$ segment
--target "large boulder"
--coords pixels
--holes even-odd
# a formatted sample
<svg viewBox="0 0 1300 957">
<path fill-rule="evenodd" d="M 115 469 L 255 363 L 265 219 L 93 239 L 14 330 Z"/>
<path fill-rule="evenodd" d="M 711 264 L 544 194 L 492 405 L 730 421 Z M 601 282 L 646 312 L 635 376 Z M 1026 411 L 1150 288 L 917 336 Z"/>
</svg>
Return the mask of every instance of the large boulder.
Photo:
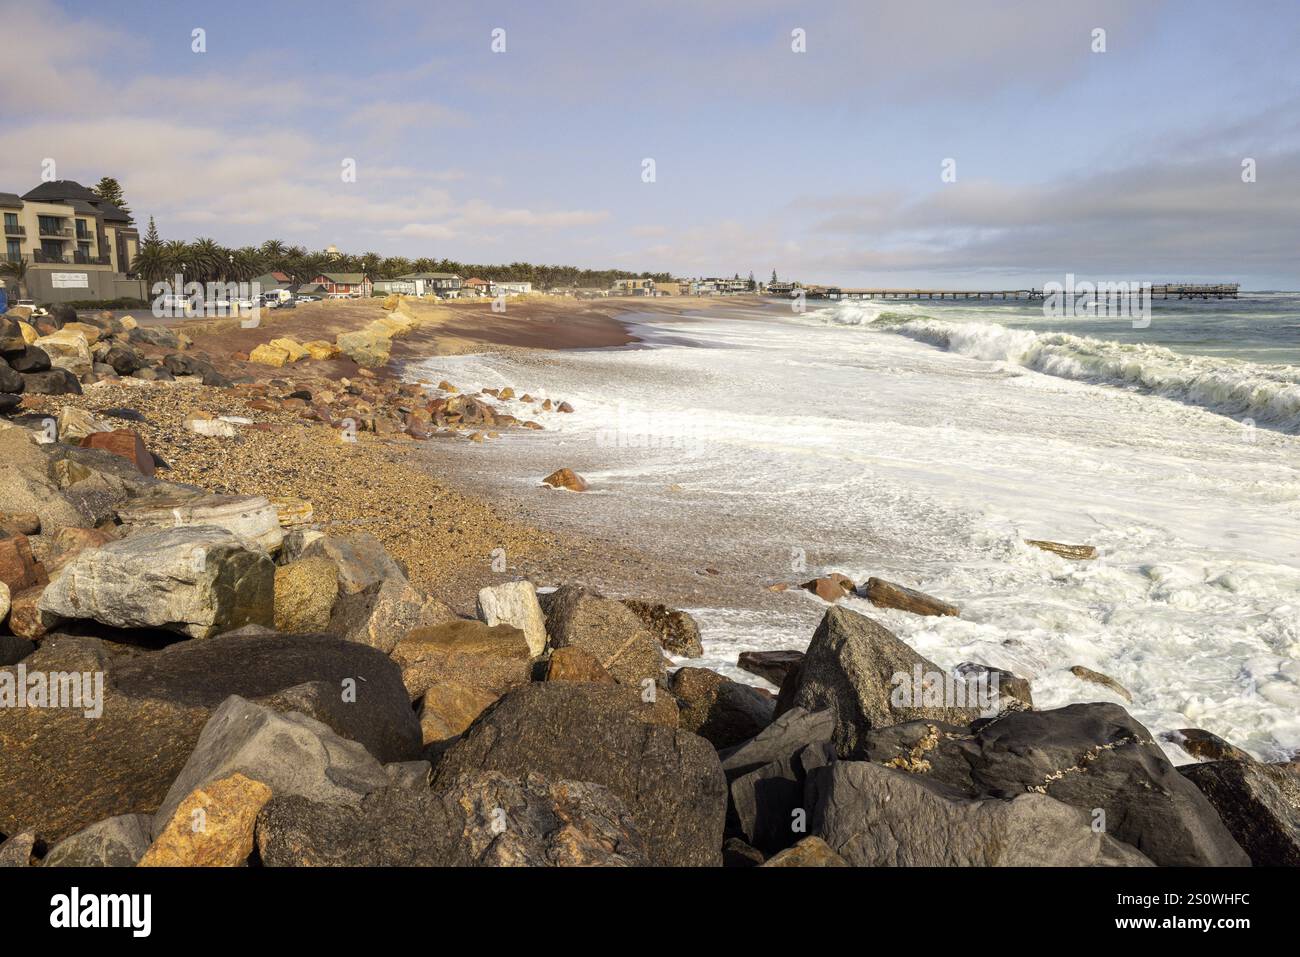
<svg viewBox="0 0 1300 957">
<path fill-rule="evenodd" d="M 389 554 L 379 540 L 369 533 L 353 532 L 308 536 L 296 532 L 286 539 L 284 561 L 316 556 L 328 557 L 338 566 L 339 590 L 345 595 L 360 593 L 390 578 L 406 578 L 405 572 Z"/>
<path fill-rule="evenodd" d="M 180 528 L 194 526 L 215 526 L 253 542 L 270 553 L 280 548 L 283 536 L 276 509 L 266 497 L 256 495 L 208 494 L 155 496 L 143 501 L 132 502 L 118 509 L 118 517 L 122 524 L 134 528 Z"/>
<path fill-rule="evenodd" d="M 65 368 L 51 368 L 47 370 L 22 373 L 26 393 L 30 395 L 80 395 L 83 391 L 78 377 Z M 33 352 L 44 352 L 34 348 Z"/>
<path fill-rule="evenodd" d="M 531 677 L 531 653 L 523 631 L 506 625 L 489 626 L 480 621 L 454 620 L 436 626 L 414 629 L 393 648 L 391 657 L 401 667 L 403 682 L 412 700 L 419 702 L 421 724 L 425 744 L 439 744 L 460 735 L 479 714 L 506 692 L 527 683 Z"/>
<path fill-rule="evenodd" d="M 775 703 L 772 697 L 753 687 L 732 680 L 709 669 L 688 667 L 677 670 L 670 679 L 670 688 L 680 707 L 680 727 L 703 737 L 719 749 L 727 748 L 756 736 L 772 721 Z"/>
<path fill-rule="evenodd" d="M 421 594 L 400 573 L 367 587 L 363 591 L 350 593 L 344 590 L 334 603 L 327 631 L 345 639 L 374 647 L 386 653 L 391 652 L 402 637 L 415 629 L 430 627 L 455 619 L 455 615 L 447 605 L 435 597 Z"/>
<path fill-rule="evenodd" d="M 828 741 L 809 744 L 768 764 L 740 775 L 730 782 L 730 821 L 732 828 L 743 836 L 745 841 L 765 854 L 770 855 L 790 846 L 807 833 L 808 810 L 805 801 L 806 783 L 811 772 L 835 761 L 834 749 Z"/>
<path fill-rule="evenodd" d="M 505 774 L 491 772 L 456 776 L 438 791 L 395 787 L 371 793 L 357 807 L 319 804 L 300 797 L 276 797 L 264 808 L 257 822 L 256 838 L 260 862 L 265 866 L 634 866 L 651 863 L 647 845 L 625 803 L 607 788 L 586 782 L 552 781 L 539 774 Z"/>
<path fill-rule="evenodd" d="M 391 337 L 382 330 L 368 328 L 352 332 L 339 334 L 336 338 L 336 344 L 339 350 L 363 368 L 374 368 L 384 365 L 389 360 L 392 344 Z"/>
<path fill-rule="evenodd" d="M 208 866 L 244 866 L 253 849 L 255 823 L 259 813 L 272 796 L 272 788 L 237 771 L 227 776 L 199 785 L 177 805 L 168 823 L 156 833 L 153 842 L 139 862 L 142 867 Z"/>
<path fill-rule="evenodd" d="M 522 631 L 527 641 L 531 654 L 536 658 L 545 652 L 547 639 L 546 621 L 540 605 L 534 585 L 528 581 L 515 581 L 482 588 L 478 593 L 476 612 L 479 618 L 489 625 L 509 625 Z"/>
<path fill-rule="evenodd" d="M 161 628 L 200 638 L 252 624 L 271 626 L 274 620 L 274 565 L 263 550 L 225 529 L 203 526 L 144 531 L 77 555 L 44 591 L 39 604 L 40 610 L 71 619 L 88 619 L 121 628 Z"/>
<path fill-rule="evenodd" d="M 646 713 L 654 708 L 631 689 L 586 683 L 556 681 L 529 684 L 506 695 L 478 719 L 461 740 L 449 749 L 435 771 L 435 788 L 449 787 L 459 774 L 494 770 L 511 776 L 535 772 L 553 780 L 587 781 L 605 786 L 626 803 L 647 843 L 647 853 L 654 864 L 676 866 L 719 866 L 726 812 L 726 784 L 716 753 L 709 743 L 691 733 L 646 723 Z"/>
<path fill-rule="evenodd" d="M 6 361 L 12 370 L 23 375 L 25 387 L 27 382 L 26 375 L 51 371 L 52 364 L 48 353 L 36 346 L 29 344 L 23 349 L 14 354 L 6 355 Z"/>
<path fill-rule="evenodd" d="M 52 847 L 42 863 L 47 867 L 134 867 L 151 844 L 150 830 L 152 825 L 152 816 L 144 814 L 124 814 L 100 821 L 64 839 Z"/>
<path fill-rule="evenodd" d="M 1134 847 L 1160 866 L 1241 866 L 1250 862 L 1208 800 L 1171 765 L 1148 731 L 1117 704 L 1092 703 L 1045 711 L 1013 711 L 970 729 L 921 721 L 872 731 L 863 742 L 863 756 L 870 761 L 905 770 L 967 798 L 1004 798 L 1039 792 L 1094 816 L 1109 835 Z"/>
<path fill-rule="evenodd" d="M 69 330 L 61 330 L 50 335 L 42 336 L 34 344 L 48 355 L 54 368 L 65 370 L 80 379 L 91 374 L 93 359 L 85 336 L 77 332 Z"/>
<path fill-rule="evenodd" d="M 852 866 L 1150 866 L 1151 862 L 1134 848 L 1093 827 L 1091 814 L 1041 793 L 1022 793 L 1010 799 L 969 799 L 950 792 L 919 776 L 865 761 L 841 761 L 812 770 L 807 781 L 810 834 L 821 838 Z"/>
<path fill-rule="evenodd" d="M 1179 767 L 1179 771 L 1205 795 L 1237 842 L 1246 852 L 1255 866 L 1300 866 L 1300 774 L 1289 768 L 1250 761 L 1223 760 Z"/>
<path fill-rule="evenodd" d="M 0 834 L 33 824 L 54 841 L 112 815 L 155 812 L 214 710 L 233 694 L 278 711 L 300 711 L 363 746 L 381 763 L 417 759 L 421 750 L 420 730 L 395 664 L 376 650 L 326 636 L 223 635 L 201 641 L 178 642 L 151 654 L 111 657 L 106 644 L 91 638 L 51 637 L 23 661 L 29 672 L 103 673 L 100 718 L 87 720 L 82 710 L 63 708 L 0 708 L 0 792 Z M 0 670 L 0 682 L 17 680 L 15 666 Z"/>
<path fill-rule="evenodd" d="M 731 779 L 793 755 L 806 746 L 831 743 L 835 727 L 834 715 L 828 710 L 809 712 L 801 708 L 794 708 L 778 717 L 754 738 L 721 751 L 719 756 L 726 776 Z"/>
<path fill-rule="evenodd" d="M 956 694 L 966 683 L 949 678 L 947 671 L 920 655 L 878 623 L 841 607 L 829 608 L 816 631 L 797 672 L 783 688 L 777 713 L 796 706 L 812 712 L 829 708 L 836 717 L 835 747 L 842 758 L 860 757 L 864 736 L 872 729 L 915 720 L 929 720 L 952 724 L 968 724 L 980 716 L 980 709 L 956 705 Z"/>
<path fill-rule="evenodd" d="M 666 674 L 664 659 L 659 644 L 637 616 L 622 603 L 581 587 L 566 585 L 545 596 L 542 603 L 546 616 L 549 641 L 553 649 L 576 645 L 591 653 L 605 670 L 620 683 L 642 686 L 646 681 L 662 682 Z"/>
<path fill-rule="evenodd" d="M 22 376 L 10 366 L 8 362 L 0 357 L 0 393 L 19 394 L 25 390 L 26 384 Z"/>
<path fill-rule="evenodd" d="M 205 725 L 189 757 L 154 815 L 153 833 L 160 836 L 167 831 L 175 814 L 196 790 L 209 788 L 237 774 L 268 786 L 274 796 L 300 796 L 321 804 L 359 804 L 365 794 L 390 785 L 382 764 L 361 745 L 338 736 L 329 727 L 298 712 L 282 714 L 233 695 L 219 706 Z"/>
</svg>

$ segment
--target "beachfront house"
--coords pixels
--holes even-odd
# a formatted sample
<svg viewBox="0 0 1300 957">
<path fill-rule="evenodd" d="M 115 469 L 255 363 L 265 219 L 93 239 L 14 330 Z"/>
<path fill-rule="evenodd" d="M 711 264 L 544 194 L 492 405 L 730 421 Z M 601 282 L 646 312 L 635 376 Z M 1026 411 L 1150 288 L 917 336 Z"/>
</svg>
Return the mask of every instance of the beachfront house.
<svg viewBox="0 0 1300 957">
<path fill-rule="evenodd" d="M 326 295 L 345 296 L 352 298 L 360 298 L 369 297 L 372 292 L 373 284 L 369 277 L 362 273 L 329 272 L 320 274 L 311 281 L 324 289 Z"/>
<path fill-rule="evenodd" d="M 789 296 L 797 286 L 795 282 L 779 281 L 767 283 L 766 289 L 767 295 L 782 296 Z"/>
<path fill-rule="evenodd" d="M 497 282 L 492 285 L 493 295 L 525 295 L 532 293 L 532 286 L 531 282 Z"/>
<path fill-rule="evenodd" d="M 486 280 L 475 277 L 463 281 L 461 292 L 462 296 L 466 295 L 470 295 L 478 297 L 485 297 L 491 295 L 492 283 Z"/>
<path fill-rule="evenodd" d="M 45 303 L 126 297 L 146 299 L 145 283 L 128 275 L 139 247 L 139 235 L 128 214 L 73 180 L 59 180 L 43 183 L 22 196 L 0 192 L 0 211 L 3 215 L 4 261 L 28 263 L 28 270 L 23 284 L 26 296 Z"/>
<path fill-rule="evenodd" d="M 463 282 L 460 276 L 451 273 L 431 272 L 421 272 L 402 275 L 396 278 L 414 283 L 416 296 L 436 296 L 440 298 L 455 298 L 459 295 Z"/>
<path fill-rule="evenodd" d="M 655 294 L 655 280 L 634 278 L 635 279 L 616 279 L 612 287 L 614 295 L 647 296 Z"/>
</svg>

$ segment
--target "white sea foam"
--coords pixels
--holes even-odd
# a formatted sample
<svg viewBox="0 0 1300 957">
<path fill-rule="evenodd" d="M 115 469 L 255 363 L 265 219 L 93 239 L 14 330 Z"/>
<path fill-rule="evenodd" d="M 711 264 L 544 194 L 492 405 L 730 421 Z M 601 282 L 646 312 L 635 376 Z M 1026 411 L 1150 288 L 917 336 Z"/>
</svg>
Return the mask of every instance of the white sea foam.
<svg viewBox="0 0 1300 957">
<path fill-rule="evenodd" d="M 1157 345 L 1116 342 L 1059 332 L 1038 332 L 979 321 L 950 321 L 919 315 L 915 305 L 846 302 L 807 314 L 811 320 L 838 325 L 861 326 L 902 335 L 974 359 L 1009 363 L 1059 378 L 1133 388 L 1290 433 L 1300 432 L 1300 373 L 1291 367 L 1266 366 L 1244 361 L 1182 354 Z"/>
<path fill-rule="evenodd" d="M 522 496 L 557 463 L 586 473 L 599 494 L 541 499 L 577 522 L 666 553 L 689 569 L 727 559 L 755 569 L 754 580 L 795 579 L 834 569 L 861 580 L 873 574 L 925 590 L 961 606 L 960 618 L 922 618 L 849 600 L 851 606 L 882 621 L 919 651 L 946 668 L 970 659 L 1030 677 L 1040 707 L 1118 698 L 1068 672 L 1077 663 L 1111 675 L 1133 692 L 1132 713 L 1155 733 L 1202 726 L 1265 758 L 1278 759 L 1300 749 L 1300 471 L 1294 436 L 1263 428 L 1244 442 L 1241 425 L 1203 408 L 1136 390 L 1097 385 L 1083 376 L 1036 375 L 1022 358 L 1065 359 L 1048 337 L 1011 330 L 947 329 L 893 304 L 857 304 L 772 322 L 702 319 L 660 327 L 665 345 L 636 350 L 432 359 L 418 375 L 568 398 L 576 412 L 540 416 L 547 429 L 473 450 L 478 468 Z M 753 681 L 734 667 L 738 650 L 804 647 L 824 606 L 811 596 L 791 593 L 781 609 L 697 607 L 708 666 Z M 1100 549 L 1097 561 L 1074 563 L 1023 544 L 1026 537 L 1088 542 Z M 655 411 L 636 423 L 662 440 L 611 444 L 606 437 L 630 408 Z M 913 335 L 875 334 L 856 325 L 902 328 L 914 322 Z M 790 571 L 795 550 L 807 558 L 806 572 Z M 947 352 L 922 338 L 941 333 Z"/>
</svg>

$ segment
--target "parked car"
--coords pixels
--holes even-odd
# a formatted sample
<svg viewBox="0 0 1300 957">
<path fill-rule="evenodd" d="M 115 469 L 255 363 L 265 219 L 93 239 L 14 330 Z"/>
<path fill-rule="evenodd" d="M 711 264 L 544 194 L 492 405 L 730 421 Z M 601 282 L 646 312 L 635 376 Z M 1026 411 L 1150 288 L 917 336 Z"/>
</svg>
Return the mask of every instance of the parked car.
<svg viewBox="0 0 1300 957">
<path fill-rule="evenodd" d="M 308 295 L 295 297 L 297 301 L 303 303 L 319 301 L 319 297 Z"/>
<path fill-rule="evenodd" d="M 14 306 L 28 308 L 32 309 L 31 316 L 37 318 L 47 316 L 48 312 L 44 307 L 38 306 L 34 300 L 28 299 L 20 299 L 10 305 Z"/>
</svg>

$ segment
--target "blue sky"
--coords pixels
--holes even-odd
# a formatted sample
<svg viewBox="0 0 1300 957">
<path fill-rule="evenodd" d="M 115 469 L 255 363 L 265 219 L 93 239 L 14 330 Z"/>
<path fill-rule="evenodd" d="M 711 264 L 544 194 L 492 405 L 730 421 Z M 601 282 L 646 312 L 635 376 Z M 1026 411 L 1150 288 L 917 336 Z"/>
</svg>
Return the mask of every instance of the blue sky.
<svg viewBox="0 0 1300 957">
<path fill-rule="evenodd" d="M 523 260 L 700 274 L 759 273 L 859 285 L 1040 285 L 1069 273 L 1107 279 L 1238 279 L 1251 288 L 1300 288 L 1300 6 L 1292 2 L 1220 3 L 1158 0 L 829 2 L 503 3 L 120 3 L 0 0 L 11 68 L 1 91 L 0 190 L 24 192 L 38 183 L 43 159 L 55 159 L 59 176 L 92 183 L 105 173 L 121 179 L 136 215 L 153 214 L 165 239 L 207 235 L 232 246 L 264 240 L 481 262 Z M 1257 181 L 1242 183 L 1241 162 L 1256 160 Z M 206 53 L 191 51 L 195 28 L 206 30 Z M 356 182 L 342 181 L 342 160 L 356 160 Z M 941 181 L 942 162 L 955 159 L 956 182 Z M 1092 52 L 1095 28 L 1106 30 L 1106 52 Z M 806 53 L 790 49 L 795 28 L 806 33 Z M 643 159 L 655 160 L 655 182 L 642 182 Z M 496 28 L 505 29 L 505 53 L 490 49 Z"/>
</svg>

